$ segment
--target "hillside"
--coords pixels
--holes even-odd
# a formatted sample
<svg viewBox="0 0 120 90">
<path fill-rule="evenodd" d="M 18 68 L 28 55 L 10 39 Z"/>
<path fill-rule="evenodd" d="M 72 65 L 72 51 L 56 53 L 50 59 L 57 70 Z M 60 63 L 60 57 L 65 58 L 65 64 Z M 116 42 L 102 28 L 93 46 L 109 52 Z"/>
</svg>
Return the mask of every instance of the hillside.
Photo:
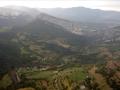
<svg viewBox="0 0 120 90">
<path fill-rule="evenodd" d="M 88 64 L 95 63 L 101 63 L 105 62 L 105 59 L 104 54 L 102 54 L 103 51 L 107 53 L 111 52 L 112 53 L 115 60 L 119 59 L 119 55 L 118 57 L 119 51 L 119 43 L 115 41 L 115 37 L 117 37 L 116 41 L 117 39 L 118 41 L 118 36 L 115 34 L 118 34 L 118 30 L 116 30 L 113 28 L 103 27 L 99 28 L 99 24 L 93 25 L 93 23 L 89 24 L 81 24 L 80 32 L 77 33 L 77 34 L 73 32 L 74 28 L 78 28 L 78 30 L 79 32 L 79 24 L 67 20 L 61 19 L 42 13 L 41 13 L 34 9 L 26 8 L 24 6 L 24 9 L 19 8 L 21 9 L 16 10 L 12 9 L 14 11 L 7 10 L 10 12 L 6 12 L 5 15 L 1 14 L 2 15 L 6 18 L 8 17 L 12 18 L 14 17 L 18 18 L 22 13 L 21 21 L 24 22 L 24 16 L 28 15 L 29 17 L 25 18 L 27 19 L 32 18 L 29 22 L 21 24 L 15 25 L 16 23 L 12 25 L 11 24 L 3 24 L 0 30 L 0 34 L 1 40 L 0 38 L 1 50 L 1 57 L 2 59 L 0 61 L 3 62 L 2 67 L 4 67 L 9 61 L 8 67 L 10 67 L 14 61 L 14 65 L 18 67 L 21 66 L 36 66 L 40 67 L 44 65 L 56 65 L 72 63 Z M 32 15 L 29 14 L 32 12 L 36 12 L 35 14 L 36 16 Z M 16 11 L 20 13 L 16 17 Z M 15 19 L 16 22 L 20 21 L 18 20 L 20 19 Z M 19 60 L 15 63 L 14 60 Z M 4 55 L 4 59 L 2 55 L 2 53 Z M 8 28 L 9 26 L 10 25 L 11 28 Z M 34 16 L 34 20 L 32 17 Z M 12 17 L 11 15 L 12 12 Z M 12 58 L 7 58 L 10 57 Z"/>
<path fill-rule="evenodd" d="M 119 85 L 120 79 L 119 80 L 120 68 L 120 31 L 119 18 L 117 24 L 116 20 L 117 16 L 120 13 L 116 12 L 109 12 L 84 8 L 74 8 L 65 9 L 65 11 L 59 12 L 63 14 L 67 12 L 67 18 L 63 19 L 63 16 L 61 15 L 62 19 L 51 15 L 41 12 L 37 9 L 22 7 L 4 7 L 0 9 L 0 90 L 119 90 L 120 84 Z M 110 19 L 109 17 L 106 19 L 106 15 L 110 14 Z M 82 9 L 84 13 L 79 13 L 78 11 L 82 12 Z M 110 22 L 106 22 L 106 20 L 110 21 Z M 94 15 L 97 13 L 96 17 Z M 78 15 L 76 16 L 72 14 Z M 112 23 L 111 19 L 113 19 Z"/>
</svg>

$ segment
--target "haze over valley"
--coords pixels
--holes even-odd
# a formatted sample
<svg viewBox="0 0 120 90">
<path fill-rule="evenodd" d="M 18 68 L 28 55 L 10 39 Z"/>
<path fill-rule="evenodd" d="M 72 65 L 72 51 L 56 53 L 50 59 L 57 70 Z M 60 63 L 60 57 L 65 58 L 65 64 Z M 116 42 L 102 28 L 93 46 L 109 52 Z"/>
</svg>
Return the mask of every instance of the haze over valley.
<svg viewBox="0 0 120 90">
<path fill-rule="evenodd" d="M 60 8 L 34 8 L 19 6 L 6 6 L 4 7 L 0 7 L 0 90 L 119 90 L 120 88 L 120 17 L 120 11 L 106 11 L 97 9 L 93 9 L 82 7 Z"/>
</svg>

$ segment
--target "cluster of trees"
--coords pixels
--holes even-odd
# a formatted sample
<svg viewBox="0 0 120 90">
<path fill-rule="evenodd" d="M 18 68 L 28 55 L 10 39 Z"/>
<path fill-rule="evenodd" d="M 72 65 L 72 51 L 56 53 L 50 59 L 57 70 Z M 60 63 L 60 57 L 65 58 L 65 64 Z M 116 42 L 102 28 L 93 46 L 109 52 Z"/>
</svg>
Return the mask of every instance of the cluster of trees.
<svg viewBox="0 0 120 90">
<path fill-rule="evenodd" d="M 99 72 L 105 77 L 109 85 L 115 90 L 119 90 L 120 88 L 120 71 L 119 67 L 120 69 L 120 65 L 119 61 L 108 61 L 106 64 L 101 66 L 98 71 Z"/>
</svg>

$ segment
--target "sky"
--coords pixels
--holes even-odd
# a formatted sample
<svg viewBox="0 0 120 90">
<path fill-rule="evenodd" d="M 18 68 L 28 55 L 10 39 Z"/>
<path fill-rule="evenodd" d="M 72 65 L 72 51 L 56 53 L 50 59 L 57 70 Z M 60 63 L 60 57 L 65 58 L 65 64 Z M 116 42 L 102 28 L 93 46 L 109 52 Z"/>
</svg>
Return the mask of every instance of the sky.
<svg viewBox="0 0 120 90">
<path fill-rule="evenodd" d="M 109 10 L 120 11 L 120 0 L 0 0 L 0 7 L 5 6 L 24 6 L 34 8 L 55 8 L 59 7 L 63 8 L 78 7 L 85 7 L 95 9 Z"/>
</svg>

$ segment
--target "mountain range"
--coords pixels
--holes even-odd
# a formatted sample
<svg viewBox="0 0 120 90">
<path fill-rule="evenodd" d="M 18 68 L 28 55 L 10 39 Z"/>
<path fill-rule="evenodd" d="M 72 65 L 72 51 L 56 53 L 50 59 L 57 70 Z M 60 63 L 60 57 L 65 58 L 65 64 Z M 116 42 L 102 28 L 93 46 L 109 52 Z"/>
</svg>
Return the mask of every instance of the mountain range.
<svg viewBox="0 0 120 90">
<path fill-rule="evenodd" d="M 105 11 L 97 9 L 93 9 L 82 7 L 74 7 L 70 8 L 58 8 L 46 9 L 44 8 L 39 10 L 41 11 L 57 17 L 66 19 L 79 22 L 82 22 L 89 23 L 87 22 L 92 23 L 90 22 L 95 23 L 112 23 L 112 24 L 116 23 L 116 24 L 120 22 L 119 16 L 120 14 L 120 12 L 114 11 Z"/>
<path fill-rule="evenodd" d="M 4 7 L 0 8 L 0 64 L 1 68 L 0 69 L 0 73 L 2 73 L 9 69 L 13 64 L 15 67 L 19 67 L 23 66 L 25 67 L 30 66 L 36 66 L 40 67 L 44 65 L 57 65 L 75 63 L 86 64 L 97 63 L 101 63 L 105 62 L 106 58 L 110 58 L 116 60 L 120 59 L 119 55 L 120 37 L 119 23 L 120 23 L 118 16 L 120 15 L 120 12 L 104 11 L 77 7 L 79 8 L 59 9 L 42 9 L 44 10 L 22 7 Z"/>
</svg>

